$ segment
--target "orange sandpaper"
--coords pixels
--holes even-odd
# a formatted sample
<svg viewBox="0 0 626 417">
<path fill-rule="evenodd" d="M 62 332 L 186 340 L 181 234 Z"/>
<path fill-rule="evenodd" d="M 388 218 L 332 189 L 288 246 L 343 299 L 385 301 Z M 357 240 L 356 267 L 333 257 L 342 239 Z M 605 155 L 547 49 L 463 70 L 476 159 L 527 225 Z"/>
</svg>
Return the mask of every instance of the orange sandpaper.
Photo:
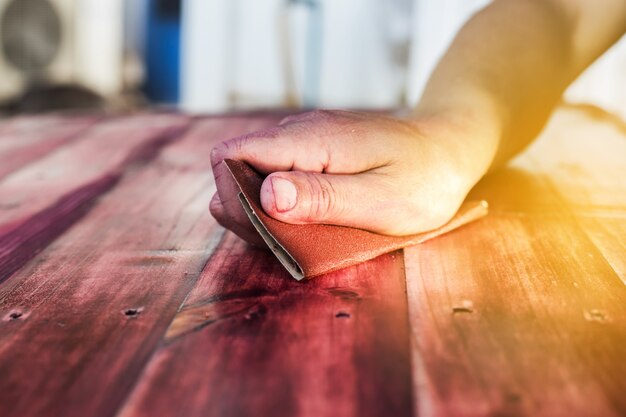
<svg viewBox="0 0 626 417">
<path fill-rule="evenodd" d="M 239 197 L 245 211 L 256 229 L 282 264 L 296 280 L 300 280 L 317 276 L 375 258 L 380 255 L 409 246 L 418 244 L 448 232 L 486 215 L 488 210 L 486 201 L 465 202 L 454 217 L 445 225 L 429 232 L 399 237 L 382 235 L 355 228 L 322 224 L 295 225 L 282 222 L 267 215 L 261 207 L 260 192 L 263 179 L 260 175 L 244 162 L 227 159 L 225 162 L 240 190 Z"/>
</svg>

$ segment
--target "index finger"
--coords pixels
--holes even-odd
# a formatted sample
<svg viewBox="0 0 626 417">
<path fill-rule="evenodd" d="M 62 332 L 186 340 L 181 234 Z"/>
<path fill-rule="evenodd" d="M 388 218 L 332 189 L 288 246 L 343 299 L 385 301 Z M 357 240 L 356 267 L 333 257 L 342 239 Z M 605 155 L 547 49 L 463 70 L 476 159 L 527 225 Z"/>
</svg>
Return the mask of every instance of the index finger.
<svg viewBox="0 0 626 417">
<path fill-rule="evenodd" d="M 385 165 L 389 162 L 382 158 L 389 150 L 385 139 L 380 132 L 368 132 L 361 118 L 337 116 L 332 112 L 313 112 L 313 113 L 287 124 L 251 133 L 223 142 L 214 148 L 211 156 L 214 167 L 227 158 L 245 161 L 261 172 L 267 174 L 278 171 L 289 171 L 293 170 L 334 174 L 351 174 L 367 171 Z M 382 137 L 371 137 L 377 134 Z"/>
</svg>

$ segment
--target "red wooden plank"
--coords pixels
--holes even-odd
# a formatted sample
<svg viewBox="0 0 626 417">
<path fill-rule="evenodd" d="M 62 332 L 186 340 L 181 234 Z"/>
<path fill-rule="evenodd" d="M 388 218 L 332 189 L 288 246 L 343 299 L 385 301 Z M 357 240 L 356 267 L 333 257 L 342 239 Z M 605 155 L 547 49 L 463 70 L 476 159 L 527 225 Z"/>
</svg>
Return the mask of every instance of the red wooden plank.
<svg viewBox="0 0 626 417">
<path fill-rule="evenodd" d="M 623 275 L 626 250 L 620 230 L 625 230 L 624 194 L 625 140 L 617 137 L 614 129 L 595 123 L 587 123 L 566 113 L 557 116 L 542 138 L 508 168 L 492 175 L 477 186 L 471 196 L 490 200 L 490 216 L 478 223 L 405 252 L 412 329 L 414 333 L 414 375 L 420 414 L 436 416 L 473 416 L 496 415 L 536 416 L 626 416 L 626 362 L 626 288 L 618 276 Z"/>
<path fill-rule="evenodd" d="M 509 415 L 532 416 L 617 416 L 626 414 L 626 361 L 626 288 L 606 261 L 570 216 L 496 215 L 405 252 L 412 328 L 415 335 L 414 368 L 420 414 L 438 416 Z"/>
<path fill-rule="evenodd" d="M 32 129 L 34 126 L 44 124 L 55 124 L 62 116 L 55 114 L 47 114 L 43 115 L 21 115 L 5 118 L 0 118 L 0 135 L 4 135 L 21 131 L 25 129 Z"/>
<path fill-rule="evenodd" d="M 350 268 L 303 282 L 294 281 L 269 252 L 248 246 L 229 232 L 202 273 L 198 282 L 170 327 L 165 340 L 153 358 L 121 415 L 125 417 L 164 415 L 199 416 L 214 415 L 243 416 L 411 416 L 413 411 L 406 298 L 402 255 L 396 252 Z"/>
<path fill-rule="evenodd" d="M 181 140 L 168 147 L 146 168 L 128 173 L 111 192 L 101 198 L 91 211 L 38 256 L 0 285 L 0 415 L 4 417 L 56 415 L 61 416 L 112 416 L 126 397 L 155 348 L 222 234 L 208 212 L 209 201 L 215 189 L 212 179 L 209 152 L 216 140 L 267 124 L 264 120 L 247 122 L 214 120 L 200 123 Z"/>
<path fill-rule="evenodd" d="M 126 168 L 139 161 L 149 159 L 163 144 L 179 135 L 187 123 L 187 119 L 179 116 L 144 116 L 117 119 L 102 123 L 89 130 L 85 137 L 12 174 L 0 182 L 0 283 L 61 233 L 82 215 L 91 201 L 108 190 L 120 177 Z"/>
<path fill-rule="evenodd" d="M 31 117 L 8 121 L 0 129 L 0 180 L 12 172 L 42 157 L 61 146 L 79 137 L 85 130 L 96 122 L 97 117 L 93 116 L 75 117 L 47 116 L 49 117 Z"/>
</svg>

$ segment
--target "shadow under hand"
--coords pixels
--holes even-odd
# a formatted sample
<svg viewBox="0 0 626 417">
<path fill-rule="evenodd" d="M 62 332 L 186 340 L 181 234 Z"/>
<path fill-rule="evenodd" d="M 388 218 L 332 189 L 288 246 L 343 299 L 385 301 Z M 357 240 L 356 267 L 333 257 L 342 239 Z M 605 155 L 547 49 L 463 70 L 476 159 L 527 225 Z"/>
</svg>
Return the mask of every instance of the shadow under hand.
<svg viewBox="0 0 626 417">
<path fill-rule="evenodd" d="M 534 173 L 516 167 L 505 167 L 486 176 L 472 189 L 467 198 L 469 200 L 478 200 L 482 199 L 488 201 L 490 212 L 537 213 L 563 212 L 567 210 L 567 206 L 550 183 L 543 175 Z"/>
</svg>

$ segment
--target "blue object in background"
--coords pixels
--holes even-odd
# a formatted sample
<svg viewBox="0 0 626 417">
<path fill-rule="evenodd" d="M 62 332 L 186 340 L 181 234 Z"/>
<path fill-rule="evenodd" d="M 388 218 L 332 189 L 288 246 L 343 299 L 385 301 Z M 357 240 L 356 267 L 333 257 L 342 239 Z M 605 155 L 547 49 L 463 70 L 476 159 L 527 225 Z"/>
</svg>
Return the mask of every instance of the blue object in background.
<svg viewBox="0 0 626 417">
<path fill-rule="evenodd" d="M 181 0 L 148 0 L 145 53 L 146 76 L 144 91 L 147 97 L 154 102 L 172 104 L 178 103 L 180 92 L 180 62 Z"/>
</svg>

